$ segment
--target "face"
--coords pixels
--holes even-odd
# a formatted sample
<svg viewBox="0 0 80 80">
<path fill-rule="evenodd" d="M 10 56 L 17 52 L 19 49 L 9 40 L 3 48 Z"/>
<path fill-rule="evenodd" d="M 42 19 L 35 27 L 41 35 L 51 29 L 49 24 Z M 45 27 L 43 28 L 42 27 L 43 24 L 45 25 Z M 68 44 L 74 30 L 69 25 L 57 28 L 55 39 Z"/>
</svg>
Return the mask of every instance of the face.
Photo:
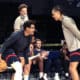
<svg viewBox="0 0 80 80">
<path fill-rule="evenodd" d="M 61 13 L 58 11 L 56 11 L 52 10 L 52 18 L 54 18 L 54 20 L 59 21 L 61 18 Z"/>
<path fill-rule="evenodd" d="M 27 8 L 22 8 L 20 12 L 20 15 L 23 16 L 27 15 Z"/>
<path fill-rule="evenodd" d="M 35 31 L 35 25 L 34 24 L 30 24 L 32 25 L 28 28 L 26 28 L 26 33 L 27 31 L 29 35 L 34 35 Z"/>
<path fill-rule="evenodd" d="M 36 44 L 36 48 L 40 49 L 42 45 L 42 42 L 41 41 L 37 41 Z"/>
</svg>

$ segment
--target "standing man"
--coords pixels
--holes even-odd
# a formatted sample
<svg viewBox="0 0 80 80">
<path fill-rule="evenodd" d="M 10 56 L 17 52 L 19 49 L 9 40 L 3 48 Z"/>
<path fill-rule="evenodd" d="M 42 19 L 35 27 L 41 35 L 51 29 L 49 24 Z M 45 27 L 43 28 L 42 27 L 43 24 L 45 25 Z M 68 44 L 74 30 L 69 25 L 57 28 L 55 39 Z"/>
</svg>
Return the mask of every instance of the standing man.
<svg viewBox="0 0 80 80">
<path fill-rule="evenodd" d="M 28 17 L 28 6 L 26 4 L 22 4 L 18 7 L 19 13 L 20 15 L 17 17 L 14 23 L 14 31 L 18 31 L 24 28 L 23 27 L 24 22 L 29 20 Z"/>
<path fill-rule="evenodd" d="M 23 25 L 23 30 L 19 31 L 15 33 L 16 32 L 12 33 L 12 34 L 4 43 L 1 49 L 0 50 L 0 60 L 4 59 L 6 61 L 7 65 L 12 67 L 15 71 L 14 78 L 14 80 L 22 80 L 22 69 L 23 69 L 21 64 L 22 63 L 25 64 L 29 63 L 28 62 L 28 59 L 27 52 L 26 52 L 32 40 L 32 35 L 34 35 L 35 29 L 35 23 L 32 21 L 26 21 Z M 25 68 L 24 75 L 24 80 L 27 80 L 26 70 Z M 21 58 L 19 61 L 20 56 L 23 60 L 22 62 Z M 20 62 L 21 60 L 21 63 Z"/>
<path fill-rule="evenodd" d="M 57 21 L 61 21 L 62 23 L 62 27 L 64 35 L 68 48 L 68 49 L 70 53 L 70 62 L 69 69 L 72 79 L 73 80 L 80 80 L 79 77 L 79 75 L 77 69 L 78 65 L 80 61 L 80 32 L 77 27 L 75 21 L 70 17 L 64 15 L 62 9 L 58 6 L 57 6 L 53 8 L 52 11 L 52 17 Z"/>
</svg>

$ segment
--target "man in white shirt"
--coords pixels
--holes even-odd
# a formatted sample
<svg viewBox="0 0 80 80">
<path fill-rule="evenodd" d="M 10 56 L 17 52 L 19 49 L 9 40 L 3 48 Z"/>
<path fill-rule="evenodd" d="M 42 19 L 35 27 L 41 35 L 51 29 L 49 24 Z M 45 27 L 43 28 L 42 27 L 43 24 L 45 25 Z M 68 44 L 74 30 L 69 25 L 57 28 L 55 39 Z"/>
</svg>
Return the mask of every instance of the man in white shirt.
<svg viewBox="0 0 80 80">
<path fill-rule="evenodd" d="M 63 32 L 68 48 L 68 49 L 70 53 L 70 64 L 69 69 L 72 79 L 73 80 L 80 80 L 79 75 L 77 69 L 78 65 L 80 61 L 80 31 L 79 31 L 75 22 L 72 18 L 64 15 L 62 9 L 58 6 L 57 6 L 53 8 L 52 11 L 52 17 L 57 21 L 61 21 L 62 25 Z"/>
<path fill-rule="evenodd" d="M 14 30 L 15 32 L 20 30 L 24 28 L 23 27 L 24 22 L 29 20 L 28 17 L 28 9 L 27 11 L 28 7 L 26 4 L 22 4 L 18 7 L 19 13 L 20 15 L 17 17 L 14 23 Z"/>
</svg>

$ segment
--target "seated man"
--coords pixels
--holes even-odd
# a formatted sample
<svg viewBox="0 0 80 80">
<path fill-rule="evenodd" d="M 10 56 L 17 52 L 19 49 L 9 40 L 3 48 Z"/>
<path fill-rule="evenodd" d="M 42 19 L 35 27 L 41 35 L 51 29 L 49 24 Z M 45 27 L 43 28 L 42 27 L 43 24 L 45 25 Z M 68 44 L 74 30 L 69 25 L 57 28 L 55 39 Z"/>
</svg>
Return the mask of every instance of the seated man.
<svg viewBox="0 0 80 80">
<path fill-rule="evenodd" d="M 36 39 L 35 44 L 34 54 L 36 55 L 40 53 L 40 54 L 45 52 L 45 51 L 41 49 L 42 45 L 42 41 L 40 39 Z M 44 68 L 43 60 L 42 56 L 39 57 L 35 59 L 39 62 L 38 63 L 40 72 L 39 74 L 40 80 L 44 80 L 42 79 L 46 80 L 44 79 L 43 66 Z"/>
<path fill-rule="evenodd" d="M 43 78 L 45 77 L 42 75 L 44 75 L 43 72 L 43 59 L 42 55 L 39 54 L 41 54 L 47 52 L 41 49 L 42 43 L 43 42 L 39 39 L 36 39 L 35 44 L 35 46 L 32 45 L 34 44 L 30 44 L 29 51 L 28 53 L 30 57 L 33 56 L 36 58 L 32 59 L 29 58 L 29 64 L 27 64 L 27 74 L 29 75 L 32 62 L 33 61 L 34 62 L 38 62 L 40 72 L 39 75 L 40 80 L 47 80 Z M 35 47 L 35 48 L 34 49 L 34 47 Z M 35 57 L 36 56 L 38 57 Z"/>
<path fill-rule="evenodd" d="M 35 29 L 35 23 L 32 21 L 26 21 L 23 26 L 23 30 L 20 30 L 22 31 L 12 33 L 12 34 L 4 43 L 1 49 L 0 50 L 0 60 L 4 59 L 6 61 L 7 65 L 12 67 L 15 71 L 14 78 L 14 80 L 22 80 L 22 66 L 19 59 L 20 57 L 25 60 L 24 61 L 26 61 L 26 65 L 28 62 L 27 57 L 28 57 L 26 53 L 26 49 L 27 49 L 32 40 L 32 35 L 34 35 Z M 24 70 L 24 80 L 26 80 L 26 73 Z M 22 62 L 23 62 L 22 60 L 21 63 Z"/>
</svg>

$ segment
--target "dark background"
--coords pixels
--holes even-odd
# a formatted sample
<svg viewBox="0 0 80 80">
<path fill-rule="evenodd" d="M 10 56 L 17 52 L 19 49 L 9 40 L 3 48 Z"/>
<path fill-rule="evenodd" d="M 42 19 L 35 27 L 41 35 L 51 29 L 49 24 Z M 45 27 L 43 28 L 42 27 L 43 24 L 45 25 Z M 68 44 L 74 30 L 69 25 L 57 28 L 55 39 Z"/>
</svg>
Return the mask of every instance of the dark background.
<svg viewBox="0 0 80 80">
<path fill-rule="evenodd" d="M 18 15 L 18 11 L 17 7 L 22 3 L 26 3 L 29 7 L 29 18 L 35 20 L 36 20 L 36 27 L 38 30 L 38 32 L 36 36 L 40 38 L 46 42 L 49 43 L 60 43 L 60 40 L 63 39 L 64 39 L 61 27 L 61 23 L 60 22 L 56 22 L 52 19 L 51 15 L 51 11 L 52 7 L 56 5 L 60 5 L 62 7 L 65 12 L 65 14 L 69 15 L 70 16 L 75 20 L 78 26 L 79 29 L 80 27 L 79 28 L 80 24 L 80 1 L 78 0 L 0 0 L 0 43 L 4 43 L 2 42 L 12 33 L 13 29 L 13 24 L 15 19 L 19 14 Z"/>
</svg>

